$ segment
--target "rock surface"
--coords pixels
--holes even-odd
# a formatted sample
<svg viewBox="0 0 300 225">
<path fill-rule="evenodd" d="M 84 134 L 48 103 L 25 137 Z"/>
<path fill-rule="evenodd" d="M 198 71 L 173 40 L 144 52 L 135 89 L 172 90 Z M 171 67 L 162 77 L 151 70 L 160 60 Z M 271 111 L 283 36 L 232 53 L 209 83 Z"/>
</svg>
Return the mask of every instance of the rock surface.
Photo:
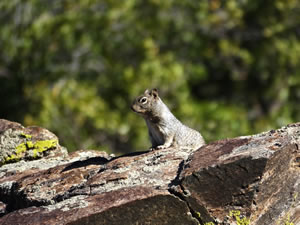
<svg viewBox="0 0 300 225">
<path fill-rule="evenodd" d="M 190 151 L 170 148 L 151 152 L 138 152 L 118 157 L 112 157 L 104 152 L 88 150 L 83 150 L 67 155 L 66 150 L 60 146 L 55 135 L 43 128 L 31 127 L 25 128 L 19 124 L 4 120 L 0 120 L 0 184 L 0 224 L 123 224 L 174 224 L 237 224 L 241 225 L 252 224 L 260 225 L 285 224 L 300 224 L 300 123 L 290 125 L 280 129 L 252 136 L 242 137 L 218 141 L 208 144 L 195 151 Z M 38 145 L 44 141 L 50 141 L 50 144 Z"/>
<path fill-rule="evenodd" d="M 6 120 L 0 119 L 0 165 L 15 162 L 22 160 L 29 160 L 41 158 L 49 155 L 50 157 L 66 155 L 67 151 L 58 144 L 58 140 L 56 136 L 52 133 L 45 129 L 38 127 L 33 126 L 31 127 L 25 128 L 21 125 L 17 123 L 8 121 Z"/>
</svg>

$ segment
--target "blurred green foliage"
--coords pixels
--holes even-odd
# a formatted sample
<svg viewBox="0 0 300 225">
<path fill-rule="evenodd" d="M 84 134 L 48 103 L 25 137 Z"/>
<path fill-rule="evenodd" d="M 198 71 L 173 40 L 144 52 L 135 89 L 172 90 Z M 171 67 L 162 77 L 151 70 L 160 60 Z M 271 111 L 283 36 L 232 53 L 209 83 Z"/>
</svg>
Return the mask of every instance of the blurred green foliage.
<svg viewBox="0 0 300 225">
<path fill-rule="evenodd" d="M 77 1 L 65 0 L 0 0 L 0 47 L 0 90 L 1 100 L 0 117 L 31 125 L 38 125 L 48 128 L 59 136 L 61 143 L 71 151 L 82 148 L 104 149 L 118 153 L 145 149 L 150 146 L 144 120 L 129 109 L 133 99 L 147 88 L 157 87 L 163 99 L 178 118 L 192 127 L 201 131 L 207 141 L 250 134 L 277 127 L 300 120 L 300 0 L 206 0 L 202 1 L 186 0 L 128 0 L 124 1 L 100 0 L 81 0 Z"/>
</svg>

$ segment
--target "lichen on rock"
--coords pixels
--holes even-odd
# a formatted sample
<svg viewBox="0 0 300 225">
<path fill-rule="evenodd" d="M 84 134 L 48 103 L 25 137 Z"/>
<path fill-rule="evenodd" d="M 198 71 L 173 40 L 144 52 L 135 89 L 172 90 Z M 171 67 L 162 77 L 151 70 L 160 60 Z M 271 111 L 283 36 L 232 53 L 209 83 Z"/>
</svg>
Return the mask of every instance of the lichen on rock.
<svg viewBox="0 0 300 225">
<path fill-rule="evenodd" d="M 1 127 L 12 127 L 5 130 L 0 131 L 0 165 L 17 162 L 21 160 L 31 160 L 40 158 L 46 155 L 48 150 L 56 150 L 60 148 L 57 137 L 50 132 L 42 128 L 32 127 L 26 128 L 18 124 L 5 120 L 0 120 Z"/>
<path fill-rule="evenodd" d="M 23 131 L 19 130 L 8 129 L 1 134 L 0 139 L 1 137 L 0 150 L 0 165 L 2 165 L 8 163 L 19 161 L 25 154 L 27 148 L 26 147 L 26 142 L 25 144 L 26 138 L 22 137 Z"/>
<path fill-rule="evenodd" d="M 45 140 L 37 141 L 34 143 L 30 142 L 30 145 L 28 145 L 28 142 L 26 146 L 27 146 L 29 151 L 28 152 L 28 156 L 31 158 L 37 158 L 42 157 L 42 153 L 50 149 L 56 148 L 58 141 L 56 139 L 53 139 L 49 140 Z"/>
</svg>

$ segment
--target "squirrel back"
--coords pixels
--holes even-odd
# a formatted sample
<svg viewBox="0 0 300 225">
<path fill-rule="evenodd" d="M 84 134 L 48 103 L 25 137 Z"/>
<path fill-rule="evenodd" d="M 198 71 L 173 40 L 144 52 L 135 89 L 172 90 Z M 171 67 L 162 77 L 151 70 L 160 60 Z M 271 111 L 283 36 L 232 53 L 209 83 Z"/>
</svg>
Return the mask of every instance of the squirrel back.
<svg viewBox="0 0 300 225">
<path fill-rule="evenodd" d="M 205 142 L 202 136 L 199 132 L 188 127 L 182 124 L 171 112 L 161 99 L 158 94 L 157 89 L 148 90 L 148 88 L 144 93 L 144 94 L 136 98 L 133 103 L 131 107 L 133 111 L 141 115 L 145 119 L 148 129 L 149 136 L 152 144 L 152 149 L 161 149 L 171 147 L 179 147 L 191 149 L 197 149 L 206 143 Z"/>
</svg>

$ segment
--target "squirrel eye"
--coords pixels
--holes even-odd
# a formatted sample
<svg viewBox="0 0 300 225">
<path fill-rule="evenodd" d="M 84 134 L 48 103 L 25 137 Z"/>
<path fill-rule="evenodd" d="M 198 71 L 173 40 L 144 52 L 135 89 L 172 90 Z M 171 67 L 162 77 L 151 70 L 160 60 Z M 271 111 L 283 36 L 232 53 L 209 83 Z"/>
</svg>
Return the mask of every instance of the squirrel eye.
<svg viewBox="0 0 300 225">
<path fill-rule="evenodd" d="M 145 97 L 144 97 L 140 99 L 140 102 L 144 104 L 147 102 L 147 98 Z"/>
</svg>

